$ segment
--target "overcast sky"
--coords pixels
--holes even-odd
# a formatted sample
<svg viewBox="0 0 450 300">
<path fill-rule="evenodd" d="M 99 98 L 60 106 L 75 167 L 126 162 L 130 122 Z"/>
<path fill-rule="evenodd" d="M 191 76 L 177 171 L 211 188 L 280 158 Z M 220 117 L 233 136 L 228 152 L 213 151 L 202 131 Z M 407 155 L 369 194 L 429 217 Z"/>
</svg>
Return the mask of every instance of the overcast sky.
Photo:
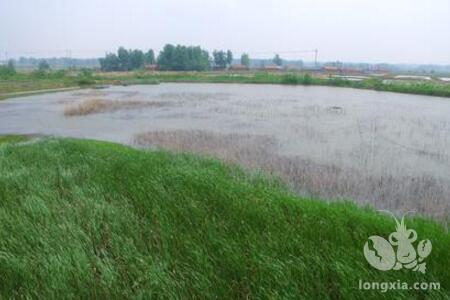
<svg viewBox="0 0 450 300">
<path fill-rule="evenodd" d="M 278 51 L 282 57 L 313 60 L 314 54 L 296 51 L 319 48 L 319 61 L 335 60 L 359 62 L 425 63 L 450 64 L 450 0 L 152 0 L 0 0 L 0 59 L 4 59 L 6 50 L 8 57 L 29 56 L 65 56 L 70 49 L 73 57 L 97 57 L 122 45 L 128 48 L 153 49 L 160 50 L 165 43 L 200 45 L 208 50 L 219 49 L 231 49 L 237 55 L 244 51 L 250 53 L 251 57 L 271 57 Z"/>
</svg>

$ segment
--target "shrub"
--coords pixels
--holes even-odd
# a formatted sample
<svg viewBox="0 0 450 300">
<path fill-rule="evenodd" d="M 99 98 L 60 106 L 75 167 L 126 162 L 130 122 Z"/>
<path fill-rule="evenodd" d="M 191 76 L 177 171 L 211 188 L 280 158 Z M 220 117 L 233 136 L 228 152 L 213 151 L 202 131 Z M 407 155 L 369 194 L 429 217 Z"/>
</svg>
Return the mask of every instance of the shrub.
<svg viewBox="0 0 450 300">
<path fill-rule="evenodd" d="M 0 65 L 0 78 L 2 79 L 6 79 L 15 75 L 16 73 L 15 67 L 13 61 L 11 61 L 13 60 L 9 61 L 7 65 Z"/>
<path fill-rule="evenodd" d="M 282 76 L 281 81 L 282 84 L 288 84 L 295 85 L 300 83 L 299 77 L 295 74 L 286 74 Z"/>
<path fill-rule="evenodd" d="M 378 78 L 369 78 L 363 82 L 364 87 L 370 89 L 380 90 L 382 89 L 384 84 L 383 83 L 382 79 Z"/>
<path fill-rule="evenodd" d="M 87 85 L 94 84 L 95 82 L 92 75 L 92 70 L 85 68 L 84 68 L 80 70 L 80 72 L 77 77 L 77 81 L 76 81 L 78 85 Z"/>
<path fill-rule="evenodd" d="M 301 83 L 307 85 L 309 85 L 313 83 L 313 79 L 311 75 L 309 74 L 304 74 L 301 80 Z"/>
</svg>

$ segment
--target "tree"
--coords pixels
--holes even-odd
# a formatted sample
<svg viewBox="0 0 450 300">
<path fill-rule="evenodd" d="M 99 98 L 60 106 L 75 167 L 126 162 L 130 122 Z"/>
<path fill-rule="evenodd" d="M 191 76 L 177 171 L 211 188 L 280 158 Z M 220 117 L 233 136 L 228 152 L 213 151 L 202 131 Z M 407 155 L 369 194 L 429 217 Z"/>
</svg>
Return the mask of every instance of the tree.
<svg viewBox="0 0 450 300">
<path fill-rule="evenodd" d="M 283 62 L 280 56 L 279 57 L 279 53 L 278 55 L 277 53 L 273 59 L 273 63 L 278 66 L 281 66 Z"/>
<path fill-rule="evenodd" d="M 8 61 L 7 68 L 8 69 L 10 73 L 15 74 L 16 72 L 14 61 L 14 60 L 11 59 Z"/>
<path fill-rule="evenodd" d="M 102 72 L 103 71 L 119 71 L 119 67 L 120 63 L 119 59 L 116 54 L 111 53 L 107 53 L 105 57 L 106 58 L 102 58 L 99 60 Z"/>
<path fill-rule="evenodd" d="M 227 56 L 225 52 L 223 51 L 216 51 L 216 49 L 213 53 L 213 59 L 215 67 L 221 69 L 225 69 L 227 65 Z"/>
<path fill-rule="evenodd" d="M 248 54 L 244 53 L 241 56 L 241 65 L 243 65 L 247 67 L 247 69 L 250 65 L 250 59 Z"/>
<path fill-rule="evenodd" d="M 207 70 L 209 67 L 209 55 L 207 51 L 203 50 L 199 47 L 185 46 L 179 45 L 175 46 L 170 44 L 166 44 L 160 53 L 157 60 L 158 69 L 163 70 L 190 71 L 188 70 L 199 71 Z"/>
<path fill-rule="evenodd" d="M 145 63 L 148 64 L 155 64 L 155 55 L 153 50 L 151 49 L 149 50 L 145 53 Z"/>
<path fill-rule="evenodd" d="M 142 51 L 137 49 L 133 50 L 126 50 L 124 47 L 120 47 L 117 52 L 117 54 L 107 53 L 104 58 L 100 58 L 99 60 L 102 71 L 127 71 L 142 68 L 145 62 L 146 56 Z"/>
<path fill-rule="evenodd" d="M 142 68 L 144 65 L 145 60 L 145 56 L 143 52 L 140 50 L 134 50 L 129 52 L 129 67 L 128 65 L 129 70 L 132 70 Z"/>
<path fill-rule="evenodd" d="M 117 54 L 119 61 L 119 67 L 120 71 L 127 71 L 131 69 L 130 66 L 130 57 L 129 53 L 124 47 L 120 47 L 117 52 Z"/>
<path fill-rule="evenodd" d="M 175 46 L 174 46 L 170 44 L 166 44 L 163 49 L 160 53 L 157 60 L 158 69 L 163 70 L 169 70 L 173 69 L 172 65 L 174 50 L 175 52 Z"/>
<path fill-rule="evenodd" d="M 233 61 L 233 55 L 231 51 L 232 50 L 227 50 L 226 59 L 228 65 L 231 66 L 231 65 Z"/>
<path fill-rule="evenodd" d="M 41 60 L 38 65 L 38 71 L 41 72 L 45 72 L 50 70 L 50 66 L 46 60 Z"/>
</svg>

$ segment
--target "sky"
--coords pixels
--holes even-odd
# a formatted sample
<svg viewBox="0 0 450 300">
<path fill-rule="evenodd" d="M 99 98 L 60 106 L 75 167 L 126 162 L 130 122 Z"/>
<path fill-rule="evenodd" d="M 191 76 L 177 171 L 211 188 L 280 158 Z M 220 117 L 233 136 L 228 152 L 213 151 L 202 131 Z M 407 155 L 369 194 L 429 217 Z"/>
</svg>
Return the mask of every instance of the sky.
<svg viewBox="0 0 450 300">
<path fill-rule="evenodd" d="M 167 43 L 191 45 L 199 45 L 210 51 L 217 49 L 231 49 L 237 58 L 243 51 L 249 53 L 251 58 L 268 58 L 279 52 L 283 58 L 310 61 L 314 59 L 313 49 L 318 49 L 318 61 L 370 62 L 375 63 L 450 64 L 450 0 L 201 0 L 0 0 L 0 60 L 22 56 L 47 57 L 59 56 L 84 57 L 98 57 L 115 50 L 120 46 L 145 50 L 151 48 L 158 51 Z"/>
</svg>

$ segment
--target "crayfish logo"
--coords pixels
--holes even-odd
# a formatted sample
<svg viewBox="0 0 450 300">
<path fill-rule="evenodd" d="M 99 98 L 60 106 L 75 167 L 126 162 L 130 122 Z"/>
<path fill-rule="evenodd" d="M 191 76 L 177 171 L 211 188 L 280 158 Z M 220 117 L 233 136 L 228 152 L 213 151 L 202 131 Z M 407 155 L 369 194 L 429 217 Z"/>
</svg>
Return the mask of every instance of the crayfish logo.
<svg viewBox="0 0 450 300">
<path fill-rule="evenodd" d="M 369 241 L 366 242 L 364 246 L 364 255 L 369 264 L 373 267 L 382 271 L 395 270 L 399 270 L 403 268 L 424 273 L 426 272 L 426 264 L 424 261 L 426 257 L 428 257 L 432 249 L 432 245 L 430 240 L 421 240 L 415 249 L 414 243 L 417 239 L 417 232 L 412 229 L 407 229 L 405 223 L 405 216 L 402 217 L 401 222 L 391 213 L 395 220 L 396 224 L 396 231 L 395 231 L 389 235 L 388 240 L 382 237 L 374 235 L 369 237 Z"/>
</svg>

